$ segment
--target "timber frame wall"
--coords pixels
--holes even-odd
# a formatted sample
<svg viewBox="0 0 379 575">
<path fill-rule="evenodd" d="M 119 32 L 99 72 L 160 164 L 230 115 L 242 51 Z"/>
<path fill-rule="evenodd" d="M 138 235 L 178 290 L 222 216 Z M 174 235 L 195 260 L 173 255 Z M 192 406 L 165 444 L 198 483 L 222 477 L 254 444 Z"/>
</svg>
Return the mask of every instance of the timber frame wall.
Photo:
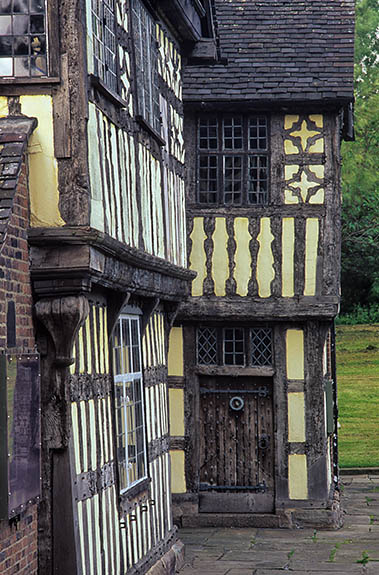
<svg viewBox="0 0 379 575">
<path fill-rule="evenodd" d="M 185 9 L 177 2 L 173 13 L 165 3 L 141 2 L 150 15 L 156 57 L 152 64 L 156 69 L 161 121 L 160 133 L 141 117 L 138 100 L 131 3 L 118 0 L 113 3 L 117 58 L 117 91 L 111 90 L 95 74 L 93 53 L 92 6 L 91 0 L 46 1 L 49 48 L 49 76 L 34 78 L 1 78 L 0 112 L 2 117 L 29 116 L 37 127 L 29 143 L 29 243 L 34 310 L 33 317 L 37 346 L 41 356 L 42 458 L 41 499 L 38 508 L 38 560 L 40 573 L 91 575 L 154 572 L 173 574 L 180 565 L 184 553 L 172 521 L 168 427 L 167 368 L 168 336 L 180 303 L 190 294 L 190 282 L 195 274 L 187 269 L 186 243 L 182 85 L 182 51 L 187 42 L 192 45 L 200 36 L 201 5 L 191 1 Z M 111 343 L 113 328 L 126 305 L 140 308 L 141 316 L 143 375 L 145 389 L 148 477 L 120 496 L 117 477 Z M 35 507 L 31 511 L 34 544 L 37 536 Z M 32 574 L 36 561 L 34 548 L 27 568 Z"/>
</svg>

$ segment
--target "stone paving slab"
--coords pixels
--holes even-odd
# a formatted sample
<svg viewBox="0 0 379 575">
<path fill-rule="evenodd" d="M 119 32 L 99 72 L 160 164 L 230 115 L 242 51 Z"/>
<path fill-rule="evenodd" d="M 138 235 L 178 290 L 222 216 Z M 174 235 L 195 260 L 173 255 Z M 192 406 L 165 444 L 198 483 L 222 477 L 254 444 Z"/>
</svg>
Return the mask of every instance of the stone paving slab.
<svg viewBox="0 0 379 575">
<path fill-rule="evenodd" d="M 316 531 L 312 529 L 299 529 L 295 530 L 259 528 L 211 528 L 181 529 L 180 536 L 186 547 L 186 561 L 179 575 L 282 575 L 286 574 L 295 575 L 379 575 L 379 476 L 343 476 L 344 487 L 342 498 L 345 515 L 345 525 L 341 530 Z"/>
</svg>

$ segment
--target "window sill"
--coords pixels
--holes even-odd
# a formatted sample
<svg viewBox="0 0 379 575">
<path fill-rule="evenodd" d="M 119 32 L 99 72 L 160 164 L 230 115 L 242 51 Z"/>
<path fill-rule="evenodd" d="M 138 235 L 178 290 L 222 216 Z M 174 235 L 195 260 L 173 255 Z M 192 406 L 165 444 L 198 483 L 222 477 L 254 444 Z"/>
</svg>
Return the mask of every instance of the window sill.
<svg viewBox="0 0 379 575">
<path fill-rule="evenodd" d="M 199 375 L 204 375 L 211 376 L 209 375 L 228 376 L 265 376 L 269 377 L 274 375 L 274 368 L 270 366 L 253 367 L 237 366 L 197 366 L 195 369 L 195 373 Z"/>
<path fill-rule="evenodd" d="M 138 124 L 144 128 L 157 142 L 160 146 L 164 147 L 166 144 L 165 140 L 155 131 L 141 115 L 137 115 L 135 118 Z"/>
<path fill-rule="evenodd" d="M 52 84 L 57 84 L 61 81 L 59 77 L 31 77 L 33 78 L 25 77 L 20 77 L 14 78 L 10 77 L 4 78 L 6 77 L 0 77 L 0 84 L 11 85 L 36 85 L 47 84 L 45 85 Z"/>
<path fill-rule="evenodd" d="M 120 494 L 121 501 L 128 502 L 134 499 L 141 494 L 141 493 L 146 491 L 148 487 L 151 482 L 151 478 L 147 477 L 136 484 L 129 488 L 124 492 Z"/>
<path fill-rule="evenodd" d="M 90 84 L 116 106 L 120 108 L 127 108 L 127 102 L 120 97 L 120 96 L 111 90 L 105 85 L 103 81 L 96 76 L 92 74 L 89 75 Z"/>
</svg>

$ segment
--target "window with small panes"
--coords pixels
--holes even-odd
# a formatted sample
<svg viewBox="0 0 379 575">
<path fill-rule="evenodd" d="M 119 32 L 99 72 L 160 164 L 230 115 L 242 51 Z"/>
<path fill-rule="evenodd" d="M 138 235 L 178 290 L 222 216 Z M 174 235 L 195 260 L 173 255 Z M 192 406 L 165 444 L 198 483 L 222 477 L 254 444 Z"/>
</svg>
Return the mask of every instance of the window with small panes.
<svg viewBox="0 0 379 575">
<path fill-rule="evenodd" d="M 199 116 L 197 129 L 198 135 L 197 148 L 198 152 L 197 163 L 197 203 L 205 206 L 216 205 L 232 205 L 236 206 L 265 205 L 269 202 L 269 134 L 268 117 L 264 115 L 231 115 L 209 114 Z"/>
<path fill-rule="evenodd" d="M 121 314 L 114 330 L 112 345 L 115 394 L 116 434 L 117 458 L 120 492 L 124 492 L 147 477 L 147 455 L 145 425 L 145 413 L 144 390 L 142 372 L 141 341 L 140 326 L 140 315 Z"/>
<path fill-rule="evenodd" d="M 0 77 L 31 78 L 47 76 L 49 72 L 48 67 L 48 59 L 46 5 L 45 0 L 0 0 Z"/>
<path fill-rule="evenodd" d="M 140 0 L 132 0 L 132 17 L 133 39 L 136 73 L 136 83 L 138 115 L 154 129 L 156 133 L 160 134 L 160 120 L 159 97 L 158 74 L 158 51 L 156 35 L 156 25 L 153 18 Z"/>
<path fill-rule="evenodd" d="M 197 365 L 207 365 L 244 366 L 257 367 L 272 366 L 273 358 L 272 329 L 268 327 L 225 327 L 201 326 L 197 328 Z"/>
<path fill-rule="evenodd" d="M 116 47 L 115 18 L 115 0 L 91 0 L 92 34 L 94 71 L 94 75 L 103 82 L 106 87 L 115 93 L 118 91 L 117 70 Z"/>
</svg>

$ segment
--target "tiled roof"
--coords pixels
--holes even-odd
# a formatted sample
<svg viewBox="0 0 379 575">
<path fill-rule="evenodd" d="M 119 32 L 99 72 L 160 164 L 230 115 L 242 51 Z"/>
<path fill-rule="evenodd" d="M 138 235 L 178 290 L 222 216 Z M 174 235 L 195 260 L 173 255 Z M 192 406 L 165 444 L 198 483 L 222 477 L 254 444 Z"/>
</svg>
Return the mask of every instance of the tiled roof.
<svg viewBox="0 0 379 575">
<path fill-rule="evenodd" d="M 0 118 L 0 250 L 5 240 L 9 221 L 12 213 L 13 202 L 17 187 L 18 179 L 20 175 L 23 157 L 29 137 L 37 124 L 36 118 L 18 117 L 10 117 Z"/>
<path fill-rule="evenodd" d="M 351 100 L 353 95 L 354 17 L 354 0 L 214 0 L 215 20 L 220 45 L 221 57 L 228 59 L 226 64 L 185 66 L 184 75 L 184 99 L 197 101 L 218 100 L 270 100 L 274 101 L 313 100 Z"/>
</svg>

